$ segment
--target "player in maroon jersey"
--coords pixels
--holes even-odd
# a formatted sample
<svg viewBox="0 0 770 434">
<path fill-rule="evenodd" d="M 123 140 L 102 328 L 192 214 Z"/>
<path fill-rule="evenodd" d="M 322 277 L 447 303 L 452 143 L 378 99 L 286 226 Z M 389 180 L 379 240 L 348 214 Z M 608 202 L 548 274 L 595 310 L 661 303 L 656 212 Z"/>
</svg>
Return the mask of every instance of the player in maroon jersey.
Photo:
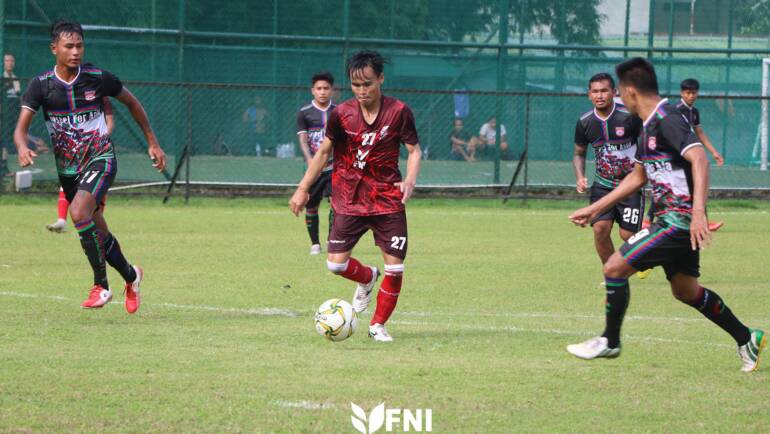
<svg viewBox="0 0 770 434">
<path fill-rule="evenodd" d="M 308 191 L 321 172 L 332 152 L 334 156 L 331 199 L 335 216 L 328 242 L 327 266 L 330 271 L 358 283 L 352 303 L 357 313 L 365 311 L 371 301 L 371 293 L 380 273 L 376 267 L 363 265 L 351 256 L 352 249 L 363 234 L 369 229 L 373 231 L 375 242 L 382 252 L 384 263 L 384 277 L 377 296 L 377 305 L 369 327 L 369 336 L 379 342 L 393 341 L 384 326 L 395 308 L 401 288 L 407 245 L 407 227 L 405 204 L 412 194 L 420 168 L 421 152 L 412 112 L 405 103 L 382 94 L 384 57 L 374 51 L 362 50 L 348 59 L 347 68 L 354 97 L 336 107 L 327 120 L 326 136 L 289 203 L 291 211 L 298 216 L 309 199 Z M 400 146 L 402 142 L 408 151 L 407 174 L 403 180 L 398 166 Z"/>
</svg>

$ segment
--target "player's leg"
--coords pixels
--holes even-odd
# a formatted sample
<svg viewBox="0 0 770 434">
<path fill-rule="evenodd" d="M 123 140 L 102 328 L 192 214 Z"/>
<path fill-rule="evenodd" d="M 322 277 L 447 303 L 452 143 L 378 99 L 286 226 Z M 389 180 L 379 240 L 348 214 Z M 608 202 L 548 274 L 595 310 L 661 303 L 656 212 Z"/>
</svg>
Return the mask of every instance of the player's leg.
<svg viewBox="0 0 770 434">
<path fill-rule="evenodd" d="M 121 247 L 117 239 L 109 229 L 106 221 L 104 217 L 104 203 L 103 201 L 94 213 L 93 219 L 98 229 L 101 234 L 107 234 L 104 238 L 105 261 L 121 275 L 125 282 L 124 292 L 125 294 L 125 308 L 128 313 L 135 313 L 138 309 L 141 303 L 140 292 L 140 286 L 143 279 L 143 271 L 141 267 L 130 264 L 123 254 Z"/>
<path fill-rule="evenodd" d="M 306 205 L 305 221 L 307 229 L 311 242 L 310 255 L 318 255 L 321 251 L 319 236 L 319 219 L 318 212 L 320 203 L 322 199 L 326 184 L 329 180 L 327 174 L 323 173 L 314 183 L 309 190 L 309 199 Z"/>
<path fill-rule="evenodd" d="M 599 216 L 591 223 L 594 234 L 595 247 L 602 264 L 605 264 L 609 258 L 614 252 L 614 248 L 611 237 L 611 233 L 613 222 L 616 218 L 616 213 L 615 209 L 611 209 Z M 590 203 L 594 203 L 612 191 L 598 184 L 592 184 L 590 191 Z"/>
<path fill-rule="evenodd" d="M 110 301 L 112 296 L 107 280 L 105 247 L 104 243 L 106 234 L 100 231 L 94 220 L 94 214 L 97 208 L 97 204 L 101 203 L 115 176 L 117 169 L 117 165 L 114 159 L 94 161 L 77 177 L 76 192 L 70 201 L 70 215 L 75 226 L 78 231 L 81 244 L 94 273 L 94 285 L 87 300 L 81 306 L 85 308 L 98 308 Z"/>
<path fill-rule="evenodd" d="M 631 237 L 608 260 L 604 266 L 605 283 L 606 287 L 605 322 L 605 329 L 601 336 L 596 337 L 582 343 L 568 346 L 567 350 L 572 354 L 580 358 L 589 359 L 600 357 L 616 357 L 620 352 L 620 334 L 622 323 L 630 298 L 630 292 L 628 277 L 638 270 L 651 268 L 675 260 L 679 254 L 679 245 L 674 238 L 682 232 L 688 233 L 662 222 L 656 222 L 650 228 L 644 229 Z"/>
<path fill-rule="evenodd" d="M 672 294 L 680 301 L 694 308 L 733 337 L 738 346 L 738 354 L 743 363 L 742 370 L 746 372 L 754 371 L 758 368 L 760 351 L 766 346 L 766 339 L 763 331 L 746 327 L 733 313 L 716 292 L 700 285 L 698 281 L 698 252 L 683 249 L 681 259 L 675 263 L 664 267 L 671 286 Z"/>
<path fill-rule="evenodd" d="M 60 233 L 64 232 L 66 229 L 66 219 L 68 211 L 69 205 L 63 190 L 60 186 L 58 197 L 57 208 L 57 221 L 46 226 L 49 231 Z"/>
<path fill-rule="evenodd" d="M 596 251 L 603 265 L 604 265 L 614 252 L 614 248 L 611 236 L 611 232 L 613 224 L 613 220 L 606 218 L 604 219 L 595 221 L 592 226 L 594 234 L 594 240 Z"/>
<path fill-rule="evenodd" d="M 375 311 L 370 323 L 369 334 L 375 341 L 384 342 L 393 341 L 391 336 L 384 327 L 395 309 L 401 291 L 405 260 L 408 248 L 408 238 L 407 221 L 405 212 L 391 214 L 374 216 L 370 217 L 376 245 L 381 249 L 384 263 L 384 276 L 377 295 L 377 302 Z"/>
<path fill-rule="evenodd" d="M 360 294 L 369 295 L 378 277 L 379 273 L 376 267 L 366 266 L 351 256 L 352 250 L 360 238 L 368 229 L 363 217 L 337 214 L 334 219 L 333 226 L 329 237 L 327 249 L 327 268 L 333 273 L 357 283 L 352 304 L 355 311 L 361 313 L 367 308 L 369 303 L 366 297 L 359 297 Z"/>
</svg>

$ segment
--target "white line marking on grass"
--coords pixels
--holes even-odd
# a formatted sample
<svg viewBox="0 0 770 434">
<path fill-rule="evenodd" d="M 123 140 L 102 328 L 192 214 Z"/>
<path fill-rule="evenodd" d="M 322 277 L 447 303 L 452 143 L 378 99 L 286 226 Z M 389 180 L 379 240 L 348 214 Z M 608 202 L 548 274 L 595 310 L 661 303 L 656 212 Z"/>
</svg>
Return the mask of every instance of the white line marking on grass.
<svg viewBox="0 0 770 434">
<path fill-rule="evenodd" d="M 250 315 L 269 316 L 277 316 L 296 317 L 299 315 L 295 312 L 287 309 L 274 308 L 270 307 L 266 308 L 253 308 L 249 309 L 235 308 L 229 308 L 201 305 L 184 305 L 169 303 L 153 303 L 149 306 L 164 307 L 175 309 L 190 310 L 199 310 L 226 313 L 234 313 Z"/>
<path fill-rule="evenodd" d="M 334 404 L 325 403 L 321 403 L 306 401 L 291 401 L 277 400 L 272 402 L 273 405 L 284 408 L 297 408 L 311 410 L 325 410 L 332 409 L 336 407 Z"/>
<path fill-rule="evenodd" d="M 270 307 L 264 308 L 252 308 L 248 309 L 238 308 L 230 308 L 201 305 L 185 305 L 170 303 L 150 303 L 146 305 L 154 307 L 162 307 L 183 310 L 194 310 L 209 311 L 223 313 L 233 313 L 249 315 L 266 316 L 275 316 L 296 317 L 300 314 L 290 310 Z M 66 302 L 78 303 L 77 300 L 67 298 L 59 296 L 52 296 L 12 292 L 4 291 L 0 291 L 0 296 L 5 296 L 21 298 L 44 299 Z M 105 306 L 117 305 L 113 303 L 110 303 Z"/>
<path fill-rule="evenodd" d="M 569 336 L 593 336 L 594 332 L 587 332 L 542 328 L 525 328 L 514 326 L 482 326 L 454 325 L 451 327 L 466 330 L 519 333 L 542 333 Z M 735 345 L 684 340 L 669 338 L 652 337 L 648 336 L 622 335 L 623 339 L 676 344 L 688 344 L 700 346 L 707 346 L 725 348 L 735 348 Z M 438 326 L 445 327 L 445 325 L 435 323 L 427 322 L 407 321 L 393 320 L 392 323 L 407 325 L 422 326 Z"/>
<path fill-rule="evenodd" d="M 5 264 L 0 264 L 0 267 L 5 268 L 11 268 L 11 265 Z"/>
<path fill-rule="evenodd" d="M 169 303 L 153 303 L 152 306 L 183 310 L 194 310 L 223 313 L 234 313 L 250 315 L 297 317 L 302 314 L 287 309 L 275 308 L 255 308 L 249 309 L 220 307 L 201 305 L 184 305 Z M 478 326 L 462 324 L 453 324 L 452 329 L 518 333 L 526 332 L 573 336 L 592 336 L 593 332 L 565 330 L 546 328 L 527 328 L 515 326 Z M 432 315 L 451 316 L 462 316 L 467 315 L 478 316 L 522 317 L 524 318 L 536 316 L 555 319 L 576 318 L 589 318 L 594 319 L 603 318 L 603 316 L 593 315 L 567 315 L 540 313 L 482 314 L 476 313 L 439 313 L 417 312 L 400 312 L 400 314 L 427 317 Z M 735 348 L 733 345 L 646 336 L 624 335 L 624 339 L 675 344 L 686 344 L 702 346 L 723 347 Z M 79 301 L 63 297 L 4 291 L 0 291 L 0 296 L 35 299 L 54 300 L 60 302 L 77 303 Z M 406 325 L 426 327 L 446 327 L 445 323 L 402 320 L 395 320 L 391 323 Z M 668 318 L 662 317 L 626 317 L 647 320 L 653 319 L 670 321 L 679 320 L 683 322 L 703 322 L 703 319 Z"/>
<path fill-rule="evenodd" d="M 588 314 L 549 313 L 539 312 L 517 312 L 501 313 L 479 312 L 455 312 L 457 313 L 442 312 L 398 311 L 399 315 L 423 317 L 440 316 L 472 316 L 487 317 L 510 318 L 539 318 L 562 319 L 605 319 L 604 315 Z M 703 322 L 702 318 L 663 317 L 638 315 L 630 315 L 625 317 L 626 320 L 678 322 L 688 323 L 691 322 Z"/>
</svg>

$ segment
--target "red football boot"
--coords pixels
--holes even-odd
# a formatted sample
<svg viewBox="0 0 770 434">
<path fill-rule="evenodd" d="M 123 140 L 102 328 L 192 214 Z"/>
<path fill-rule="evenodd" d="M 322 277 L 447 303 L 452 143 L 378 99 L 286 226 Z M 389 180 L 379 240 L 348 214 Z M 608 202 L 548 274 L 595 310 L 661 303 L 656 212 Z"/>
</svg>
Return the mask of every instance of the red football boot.
<svg viewBox="0 0 770 434">
<path fill-rule="evenodd" d="M 130 283 L 126 283 L 124 294 L 125 294 L 125 308 L 128 313 L 131 314 L 135 313 L 138 309 L 140 305 L 140 284 L 143 278 L 143 271 L 141 267 L 133 266 L 136 272 L 136 279 Z"/>
<path fill-rule="evenodd" d="M 112 293 L 109 289 L 105 289 L 100 285 L 94 285 L 91 289 L 88 297 L 81 305 L 82 308 L 100 308 L 112 300 Z"/>
</svg>

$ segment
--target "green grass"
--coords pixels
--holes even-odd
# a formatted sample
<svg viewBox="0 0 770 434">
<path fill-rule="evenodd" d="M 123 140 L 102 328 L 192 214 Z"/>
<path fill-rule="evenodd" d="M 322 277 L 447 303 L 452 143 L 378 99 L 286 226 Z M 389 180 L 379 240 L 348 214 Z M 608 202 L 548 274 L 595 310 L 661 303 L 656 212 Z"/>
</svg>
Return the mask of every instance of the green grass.
<svg viewBox="0 0 770 434">
<path fill-rule="evenodd" d="M 375 345 L 362 330 L 345 342 L 329 343 L 314 333 L 312 311 L 327 298 L 351 296 L 353 285 L 327 272 L 323 257 L 310 257 L 303 222 L 290 215 L 282 200 L 193 199 L 190 205 L 161 206 L 158 199 L 111 197 L 106 215 L 128 258 L 145 267 L 144 304 L 135 316 L 124 312 L 117 273 L 109 271 L 117 297 L 103 310 L 85 311 L 78 308 L 90 283 L 90 270 L 74 233 L 50 234 L 43 227 L 55 213 L 55 201 L 6 195 L 0 204 L 0 432 L 352 432 L 350 402 L 370 411 L 381 402 L 392 408 L 432 408 L 434 432 L 768 432 L 770 364 L 750 375 L 741 373 L 732 338 L 672 298 L 661 270 L 645 280 L 632 279 L 632 298 L 624 331 L 624 351 L 619 359 L 584 362 L 566 354 L 565 345 L 588 338 L 603 328 L 601 274 L 590 231 L 573 228 L 565 217 L 579 202 L 500 203 L 496 201 L 422 200 L 409 204 L 410 248 L 401 300 L 389 328 L 396 341 L 390 345 Z M 702 257 L 702 284 L 719 292 L 734 311 L 751 326 L 770 329 L 767 299 L 770 288 L 766 246 L 770 245 L 769 202 L 729 201 L 710 204 L 710 217 L 727 222 Z M 355 256 L 367 263 L 382 263 L 369 234 L 357 246 Z"/>
</svg>

